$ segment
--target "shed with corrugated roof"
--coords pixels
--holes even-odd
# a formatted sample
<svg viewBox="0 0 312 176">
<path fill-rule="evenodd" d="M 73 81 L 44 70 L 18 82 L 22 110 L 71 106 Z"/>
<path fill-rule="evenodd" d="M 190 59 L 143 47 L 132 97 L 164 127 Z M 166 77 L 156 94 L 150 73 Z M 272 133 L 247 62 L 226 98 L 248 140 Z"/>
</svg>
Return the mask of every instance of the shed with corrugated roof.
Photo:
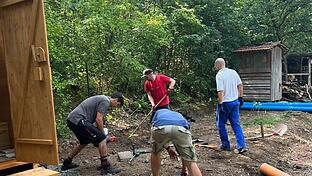
<svg viewBox="0 0 312 176">
<path fill-rule="evenodd" d="M 270 43 L 258 44 L 260 45 L 244 46 L 239 48 L 234 51 L 239 60 L 239 69 L 238 71 L 242 80 L 244 87 L 244 99 L 251 101 L 276 101 L 282 99 L 282 62 L 284 53 L 287 51 L 287 48 L 279 42 L 268 42 Z"/>
</svg>

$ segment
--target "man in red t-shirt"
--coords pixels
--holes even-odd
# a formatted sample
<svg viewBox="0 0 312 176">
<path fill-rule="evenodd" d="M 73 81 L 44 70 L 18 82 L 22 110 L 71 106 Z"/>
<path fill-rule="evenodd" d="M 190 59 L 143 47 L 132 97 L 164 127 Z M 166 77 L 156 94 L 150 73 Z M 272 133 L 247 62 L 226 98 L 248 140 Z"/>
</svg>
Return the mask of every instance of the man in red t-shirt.
<svg viewBox="0 0 312 176">
<path fill-rule="evenodd" d="M 159 109 L 165 109 L 163 108 L 169 109 L 169 96 L 166 95 L 173 91 L 175 83 L 175 80 L 165 75 L 161 74 L 154 74 L 152 69 L 145 69 L 143 72 L 143 76 L 141 76 L 146 78 L 146 80 L 144 84 L 144 91 L 148 94 L 148 98 L 152 106 L 152 109 L 155 111 Z M 164 96 L 167 96 L 161 101 L 163 102 L 160 102 L 161 100 Z M 169 88 L 167 90 L 167 84 L 169 84 Z M 156 107 L 155 107 L 158 103 L 160 104 Z M 154 112 L 151 116 L 153 117 Z"/>
</svg>

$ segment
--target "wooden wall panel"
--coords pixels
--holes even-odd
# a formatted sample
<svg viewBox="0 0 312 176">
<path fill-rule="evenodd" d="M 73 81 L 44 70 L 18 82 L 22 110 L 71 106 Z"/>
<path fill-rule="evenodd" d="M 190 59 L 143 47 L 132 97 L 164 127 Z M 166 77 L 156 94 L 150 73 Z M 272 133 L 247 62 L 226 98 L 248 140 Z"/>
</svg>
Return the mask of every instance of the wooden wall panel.
<svg viewBox="0 0 312 176">
<path fill-rule="evenodd" d="M 4 122 L 8 123 L 9 130 L 8 131 L 10 142 L 10 147 L 14 147 L 14 140 L 13 129 L 11 121 L 10 102 L 8 86 L 7 73 L 5 58 L 6 58 L 5 55 L 4 38 L 2 30 L 0 30 L 0 98 L 0 113 L 1 111 L 0 118 L 0 122 Z M 2 19 L 0 15 L 0 26 L 3 26 L 3 17 Z M 0 143 L 2 142 L 1 140 Z"/>
<path fill-rule="evenodd" d="M 258 73 L 240 73 L 240 76 L 242 80 L 244 87 L 244 99 L 248 101 L 269 101 L 270 99 L 271 89 L 270 84 L 271 86 L 271 80 L 270 73 L 266 72 L 260 72 Z"/>
<path fill-rule="evenodd" d="M 43 0 L 26 0 L 13 5 L 7 6 L 0 8 L 1 29 L 5 51 L 5 59 L 7 71 L 8 85 L 10 101 L 11 116 L 14 126 L 16 156 L 19 161 L 23 161 L 54 164 L 58 164 L 58 156 L 53 99 L 51 81 L 51 72 L 48 54 L 46 31 L 43 6 Z M 43 50 L 46 58 L 46 62 L 36 62 L 33 57 L 31 46 L 39 47 Z M 34 70 L 39 67 L 42 69 L 42 81 L 35 80 Z M 46 143 L 41 141 L 48 141 Z"/>
<path fill-rule="evenodd" d="M 280 100 L 282 97 L 282 49 L 278 47 L 276 47 L 272 49 L 272 56 L 271 54 L 272 60 L 271 68 L 272 72 L 271 83 L 271 92 L 272 92 L 271 96 L 271 100 L 273 101 Z"/>
</svg>

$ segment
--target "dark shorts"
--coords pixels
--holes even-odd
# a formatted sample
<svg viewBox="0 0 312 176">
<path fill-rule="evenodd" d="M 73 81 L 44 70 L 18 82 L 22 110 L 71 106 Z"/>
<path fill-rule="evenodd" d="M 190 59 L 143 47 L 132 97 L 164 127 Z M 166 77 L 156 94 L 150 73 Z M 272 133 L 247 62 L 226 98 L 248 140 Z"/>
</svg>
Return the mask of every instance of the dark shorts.
<svg viewBox="0 0 312 176">
<path fill-rule="evenodd" d="M 79 125 L 76 125 L 73 123 L 69 121 L 67 121 L 67 125 L 72 132 L 73 130 L 73 132 L 79 141 L 81 145 L 92 143 L 95 145 L 93 146 L 98 146 L 99 143 L 106 139 L 107 136 L 103 133 L 96 127 L 88 121 L 86 120 L 82 120 L 77 124 Z"/>
</svg>

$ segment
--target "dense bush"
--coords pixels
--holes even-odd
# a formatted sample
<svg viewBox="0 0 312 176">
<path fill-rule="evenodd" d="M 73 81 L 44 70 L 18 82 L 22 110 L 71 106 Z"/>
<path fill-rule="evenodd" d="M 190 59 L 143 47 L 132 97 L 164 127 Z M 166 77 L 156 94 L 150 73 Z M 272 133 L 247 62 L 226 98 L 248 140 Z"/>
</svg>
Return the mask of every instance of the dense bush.
<svg viewBox="0 0 312 176">
<path fill-rule="evenodd" d="M 222 0 L 202 0 L 198 1 L 184 0 L 151 1 L 133 0 L 97 0 L 47 0 L 45 5 L 48 30 L 49 47 L 53 76 L 53 84 L 59 135 L 66 136 L 66 128 L 64 120 L 71 109 L 86 97 L 97 94 L 109 94 L 115 91 L 124 92 L 134 105 L 139 104 L 148 109 L 147 99 L 143 91 L 143 81 L 140 76 L 143 69 L 148 67 L 172 77 L 177 81 L 176 92 L 172 98 L 172 102 L 181 107 L 196 100 L 205 101 L 215 97 L 215 86 L 213 66 L 214 60 L 218 57 L 225 57 L 231 66 L 234 66 L 232 51 L 241 45 L 279 40 L 289 47 L 291 52 L 302 51 L 311 52 L 312 37 L 311 14 L 312 6 L 310 0 L 294 0 L 290 1 L 278 0 L 261 1 L 251 0 Z"/>
</svg>

